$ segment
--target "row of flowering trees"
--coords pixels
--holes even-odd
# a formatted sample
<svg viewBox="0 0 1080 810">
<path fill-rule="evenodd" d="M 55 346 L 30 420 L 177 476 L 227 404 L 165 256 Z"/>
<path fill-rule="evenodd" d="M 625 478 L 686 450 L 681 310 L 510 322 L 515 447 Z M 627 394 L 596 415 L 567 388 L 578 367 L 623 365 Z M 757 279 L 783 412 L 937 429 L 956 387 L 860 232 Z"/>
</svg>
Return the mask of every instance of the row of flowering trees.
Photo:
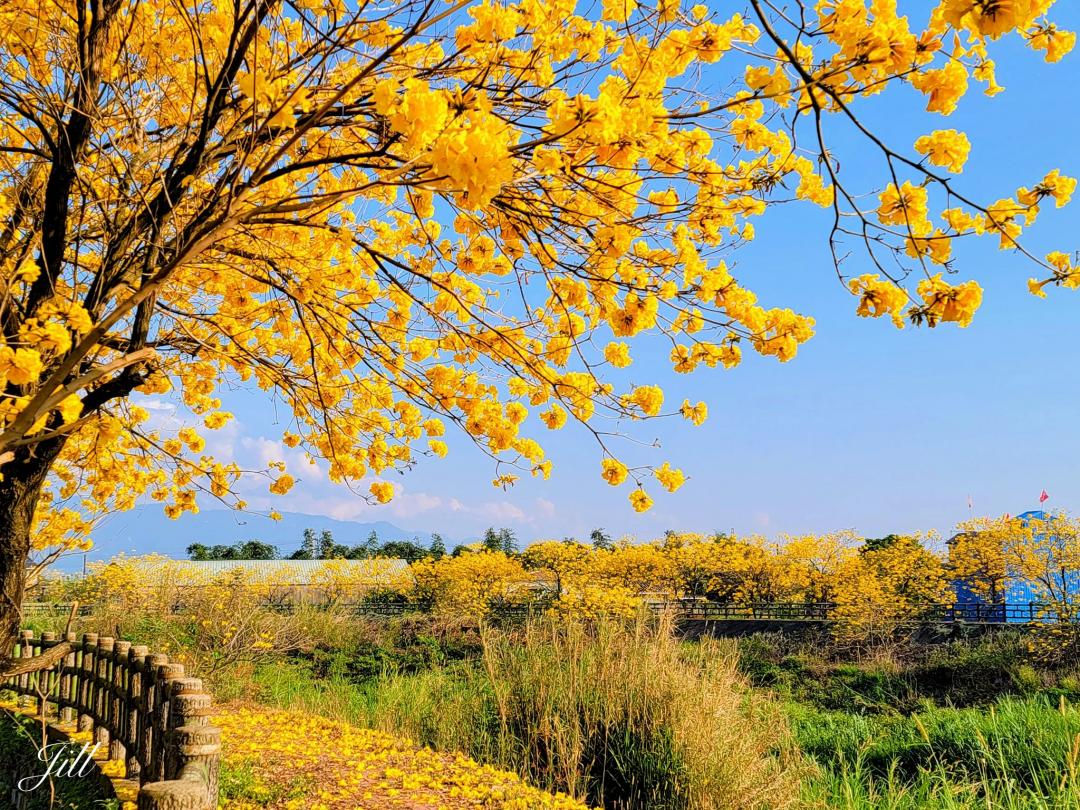
<svg viewBox="0 0 1080 810">
<path fill-rule="evenodd" d="M 1076 619 L 1080 584 L 1080 520 L 1061 513 L 1041 520 L 982 518 L 960 524 L 958 533 L 945 544 L 933 533 L 866 540 L 849 531 L 770 539 L 670 532 L 653 542 L 636 542 L 629 538 L 598 547 L 573 540 L 537 541 L 521 553 L 492 550 L 478 544 L 452 556 L 422 559 L 406 566 L 387 560 L 328 560 L 299 590 L 285 569 L 228 573 L 225 591 L 242 588 L 269 602 L 293 600 L 301 591 L 306 599 L 341 604 L 377 599 L 418 604 L 442 613 L 482 615 L 499 606 L 533 604 L 579 615 L 631 614 L 649 600 L 700 599 L 736 604 L 800 602 L 829 603 L 839 632 L 858 637 L 889 631 L 937 604 L 957 601 L 953 583 L 962 582 L 977 599 L 992 603 L 1004 601 L 1011 586 L 1024 582 L 1024 599 L 1047 604 L 1046 616 Z M 59 590 L 84 602 L 121 601 L 128 606 L 158 609 L 189 600 L 197 587 L 224 583 L 203 581 L 197 565 L 160 558 L 119 559 L 96 567 L 87 578 L 57 586 Z"/>
</svg>

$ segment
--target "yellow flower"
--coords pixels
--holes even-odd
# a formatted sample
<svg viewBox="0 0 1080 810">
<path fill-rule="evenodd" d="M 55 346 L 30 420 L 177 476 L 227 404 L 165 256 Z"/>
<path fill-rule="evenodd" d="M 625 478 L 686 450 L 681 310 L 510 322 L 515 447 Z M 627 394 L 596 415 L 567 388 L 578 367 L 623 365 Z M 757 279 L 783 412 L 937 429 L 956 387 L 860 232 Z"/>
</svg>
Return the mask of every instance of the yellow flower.
<svg viewBox="0 0 1080 810">
<path fill-rule="evenodd" d="M 926 109 L 931 112 L 937 112 L 947 115 L 954 111 L 960 99 L 967 92 L 968 74 L 967 68 L 957 60 L 950 60 L 943 68 L 918 72 L 911 77 L 911 84 L 930 98 Z"/>
<path fill-rule="evenodd" d="M 602 7 L 602 19 L 609 21 L 620 23 L 625 23 L 633 13 L 637 6 L 636 0 L 603 0 Z"/>
<path fill-rule="evenodd" d="M 635 388 L 629 396 L 629 402 L 639 407 L 646 415 L 653 416 L 658 415 L 662 407 L 664 398 L 663 391 L 657 386 L 646 385 Z"/>
<path fill-rule="evenodd" d="M 1045 50 L 1045 62 L 1056 62 L 1072 51 L 1075 46 L 1077 37 L 1076 33 L 1059 29 L 1053 24 L 1039 25 L 1033 33 L 1028 34 L 1029 47 L 1035 50 Z"/>
<path fill-rule="evenodd" d="M 707 406 L 705 402 L 699 401 L 696 405 L 692 405 L 687 398 L 683 403 L 680 410 L 682 416 L 696 425 L 700 426 L 707 419 Z"/>
<path fill-rule="evenodd" d="M 273 481 L 269 488 L 271 493 L 281 495 L 287 494 L 291 490 L 295 483 L 295 479 L 291 475 L 283 474 Z"/>
<path fill-rule="evenodd" d="M 542 420 L 548 428 L 554 430 L 562 428 L 567 420 L 567 414 L 565 410 L 556 404 L 552 404 L 547 410 L 541 412 L 540 416 Z"/>
<path fill-rule="evenodd" d="M 950 0 L 942 6 L 944 20 L 959 29 L 965 28 L 980 35 L 996 38 L 1014 29 L 1027 26 L 1038 7 L 1032 0 Z"/>
<path fill-rule="evenodd" d="M 32 259 L 26 259 L 20 264 L 15 273 L 16 278 L 20 279 L 30 284 L 36 281 L 40 274 L 40 269 L 37 263 Z"/>
<path fill-rule="evenodd" d="M 924 301 L 922 311 L 931 327 L 940 322 L 955 322 L 962 327 L 969 325 L 975 312 L 981 304 L 982 296 L 982 288 L 974 281 L 969 281 L 953 286 L 944 281 L 939 273 L 931 278 L 922 280 L 917 287 L 917 291 Z"/>
<path fill-rule="evenodd" d="M 629 366 L 632 362 L 630 355 L 628 343 L 622 342 L 608 343 L 604 350 L 605 359 L 615 367 L 622 368 Z"/>
<path fill-rule="evenodd" d="M 6 376 L 9 383 L 17 385 L 25 385 L 37 380 L 44 368 L 40 353 L 36 350 L 21 348 L 13 350 L 7 347 L 0 347 L 0 377 Z"/>
<path fill-rule="evenodd" d="M 370 484 L 369 490 L 379 503 L 387 503 L 394 497 L 394 488 L 391 483 L 383 481 L 375 481 Z"/>
<path fill-rule="evenodd" d="M 621 462 L 613 458 L 605 458 L 602 462 L 602 477 L 612 486 L 617 486 L 621 484 L 626 480 L 628 473 L 628 468 Z"/>
<path fill-rule="evenodd" d="M 878 217 L 883 224 L 903 226 L 918 235 L 923 235 L 929 231 L 931 226 L 928 220 L 927 193 L 926 188 L 912 185 L 909 181 L 905 181 L 899 190 L 891 182 L 879 198 Z"/>
<path fill-rule="evenodd" d="M 664 488 L 669 492 L 675 493 L 685 482 L 685 476 L 681 470 L 671 468 L 669 463 L 665 462 L 662 466 L 654 471 L 654 475 Z"/>
<path fill-rule="evenodd" d="M 184 427 L 178 433 L 178 438 L 185 444 L 191 452 L 201 452 L 205 447 L 205 440 L 196 432 L 194 428 L 188 427 Z"/>
<path fill-rule="evenodd" d="M 633 508 L 637 512 L 644 512 L 649 510 L 652 506 L 653 502 L 643 489 L 639 488 L 630 493 L 629 498 Z"/>
<path fill-rule="evenodd" d="M 970 152 L 970 141 L 965 134 L 954 129 L 937 130 L 928 135 L 922 136 L 915 141 L 915 151 L 927 156 L 929 161 L 934 165 L 947 167 L 951 172 L 961 172 Z"/>
<path fill-rule="evenodd" d="M 209 429 L 215 430 L 223 427 L 233 416 L 231 413 L 218 411 L 208 415 L 204 420 L 204 425 Z"/>
<path fill-rule="evenodd" d="M 78 419 L 82 412 L 84 406 L 82 401 L 77 395 L 73 394 L 66 397 L 60 402 L 59 409 L 64 424 L 70 424 Z"/>
</svg>

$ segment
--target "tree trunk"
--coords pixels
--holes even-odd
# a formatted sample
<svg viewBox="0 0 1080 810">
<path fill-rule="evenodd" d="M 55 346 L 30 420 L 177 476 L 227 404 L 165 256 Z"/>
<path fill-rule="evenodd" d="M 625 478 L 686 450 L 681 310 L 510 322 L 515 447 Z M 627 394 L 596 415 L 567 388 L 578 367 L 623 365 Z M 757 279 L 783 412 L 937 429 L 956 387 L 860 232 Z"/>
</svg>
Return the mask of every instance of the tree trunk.
<svg viewBox="0 0 1080 810">
<path fill-rule="evenodd" d="M 0 467 L 0 596 L 0 675 L 8 667 L 19 631 L 22 615 L 21 611 L 25 585 L 27 563 L 30 555 L 34 514 L 48 471 L 63 446 L 63 438 L 57 438 L 16 451 L 14 459 Z"/>
</svg>

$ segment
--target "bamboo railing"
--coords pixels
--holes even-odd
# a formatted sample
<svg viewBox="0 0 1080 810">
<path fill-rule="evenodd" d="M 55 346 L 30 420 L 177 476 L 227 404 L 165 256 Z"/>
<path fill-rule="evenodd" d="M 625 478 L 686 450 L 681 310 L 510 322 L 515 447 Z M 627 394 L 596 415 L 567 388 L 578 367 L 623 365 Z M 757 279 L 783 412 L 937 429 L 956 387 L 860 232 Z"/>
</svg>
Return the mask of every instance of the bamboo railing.
<svg viewBox="0 0 1080 810">
<path fill-rule="evenodd" d="M 220 760 L 220 730 L 210 725 L 211 699 L 198 678 L 185 677 L 183 664 L 169 662 L 167 655 L 150 653 L 147 647 L 92 634 L 83 635 L 80 642 L 72 632 L 59 640 L 55 633 L 46 632 L 36 639 L 32 631 L 22 631 L 13 657 L 22 658 L 38 656 L 65 641 L 71 647 L 60 663 L 44 670 L 18 675 L 0 683 L 0 688 L 9 689 L 36 703 L 37 716 L 48 719 L 59 732 L 89 732 L 110 760 L 123 760 L 128 778 L 139 782 L 138 810 L 216 810 L 218 799 L 218 775 Z"/>
</svg>

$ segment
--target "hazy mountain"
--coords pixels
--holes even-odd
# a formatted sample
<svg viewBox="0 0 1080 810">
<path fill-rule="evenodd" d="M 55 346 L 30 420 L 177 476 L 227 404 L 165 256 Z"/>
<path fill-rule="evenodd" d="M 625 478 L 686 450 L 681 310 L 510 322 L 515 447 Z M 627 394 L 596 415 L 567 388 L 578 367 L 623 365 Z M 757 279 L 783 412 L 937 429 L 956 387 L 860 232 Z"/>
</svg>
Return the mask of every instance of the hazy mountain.
<svg viewBox="0 0 1080 810">
<path fill-rule="evenodd" d="M 275 545 L 284 556 L 299 548 L 304 529 L 311 528 L 317 532 L 330 529 L 337 543 L 351 546 L 363 542 L 373 530 L 377 533 L 380 543 L 392 540 L 416 540 L 425 547 L 430 541 L 430 533 L 409 531 L 384 521 L 370 523 L 339 520 L 323 516 L 284 512 L 279 522 L 263 516 L 226 510 L 206 510 L 196 514 L 186 514 L 176 521 L 166 518 L 160 506 L 143 506 L 127 512 L 109 516 L 94 533 L 95 547 L 88 555 L 89 560 L 107 559 L 119 553 L 132 554 L 156 553 L 176 558 L 186 558 L 186 546 L 196 542 L 207 545 L 226 544 L 255 539 Z M 82 555 L 63 560 L 57 567 L 61 570 L 78 570 L 82 565 Z M 444 536 L 447 545 L 452 546 L 454 541 Z"/>
</svg>

